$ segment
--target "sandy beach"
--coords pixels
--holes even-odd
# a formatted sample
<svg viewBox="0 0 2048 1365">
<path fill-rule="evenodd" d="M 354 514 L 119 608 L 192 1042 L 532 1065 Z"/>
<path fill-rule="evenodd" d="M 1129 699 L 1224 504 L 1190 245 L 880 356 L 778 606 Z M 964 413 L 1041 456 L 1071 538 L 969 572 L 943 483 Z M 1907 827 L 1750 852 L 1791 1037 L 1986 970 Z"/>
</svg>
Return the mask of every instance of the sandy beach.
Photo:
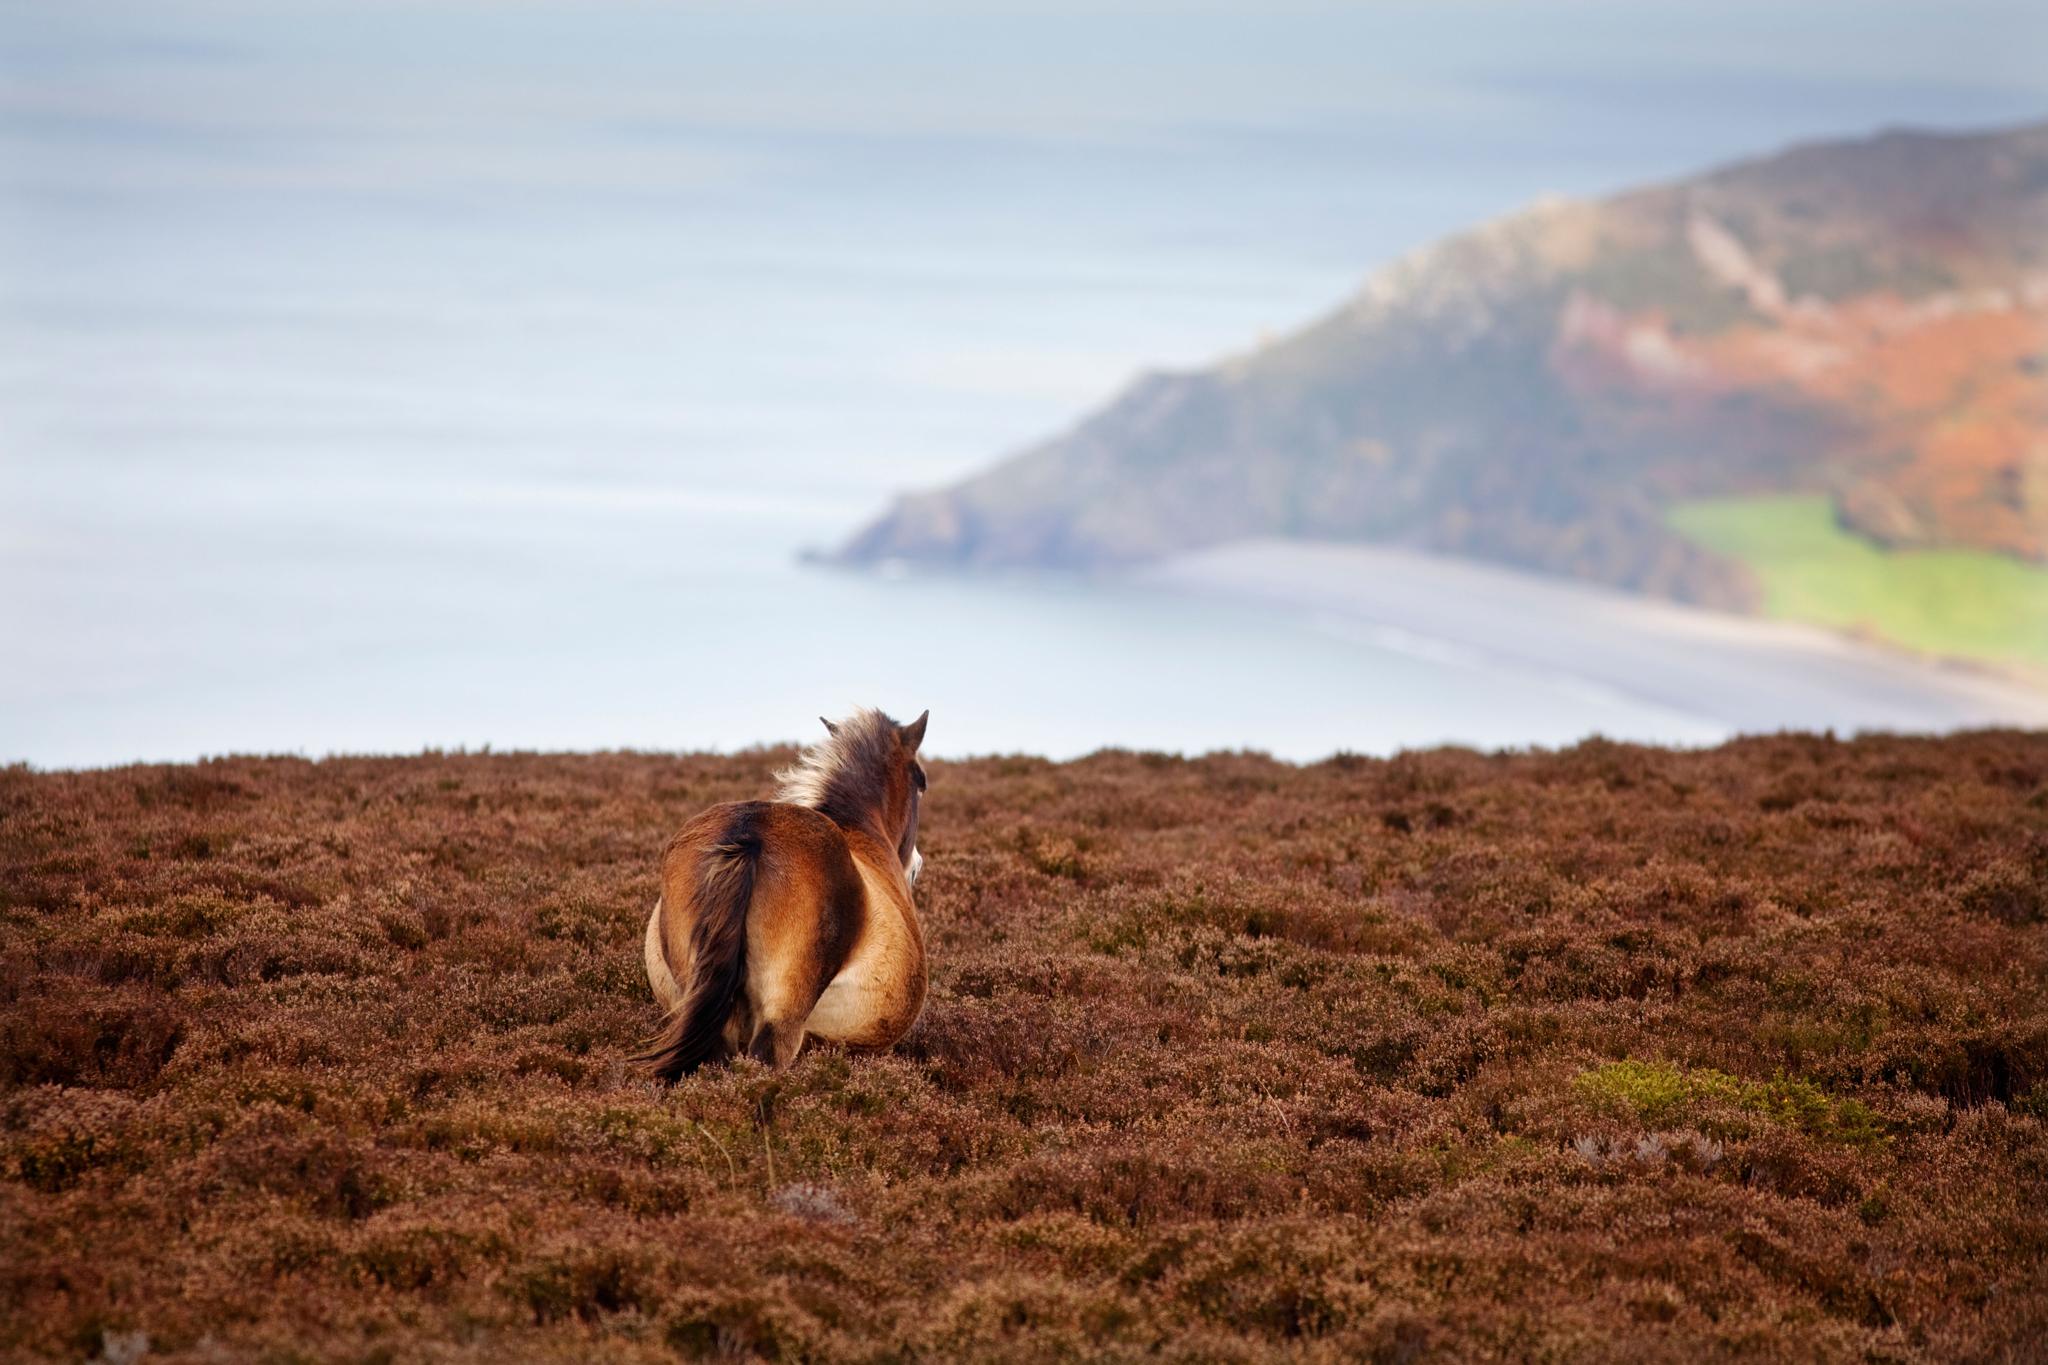
<svg viewBox="0 0 2048 1365">
<path fill-rule="evenodd" d="M 1141 571 L 1140 580 L 1155 587 L 1276 608 L 1308 618 L 1320 629 L 1361 638 L 1381 647 L 1497 673 L 1573 682 L 1674 711 L 1733 734 L 1793 728 L 1919 732 L 1974 727 L 2048 725 L 2048 694 L 1988 670 L 1931 660 L 1807 627 L 1713 612 L 1467 561 L 1390 548 L 1256 539 L 1181 557 Z"/>
</svg>

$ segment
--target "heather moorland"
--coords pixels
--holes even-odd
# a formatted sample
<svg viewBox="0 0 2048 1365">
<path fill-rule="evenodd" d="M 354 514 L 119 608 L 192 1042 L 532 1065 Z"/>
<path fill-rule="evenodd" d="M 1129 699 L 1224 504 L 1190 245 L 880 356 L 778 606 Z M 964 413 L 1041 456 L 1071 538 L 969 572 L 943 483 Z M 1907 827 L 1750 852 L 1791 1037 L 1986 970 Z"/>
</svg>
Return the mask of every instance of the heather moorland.
<svg viewBox="0 0 2048 1365">
<path fill-rule="evenodd" d="M 0 1352 L 16 1358 L 360 1360 L 649 1359 L 1874 1359 L 2039 1358 L 2048 1313 L 2048 735 L 1993 731 L 1939 740 L 1779 736 L 1684 753 L 1592 741 L 1555 754 L 1439 751 L 1293 767 L 1252 755 L 932 763 L 919 896 L 934 972 L 926 1013 L 904 1046 L 880 1056 L 811 1049 L 782 1074 L 746 1062 L 657 1090 L 622 1060 L 655 1024 L 638 945 L 665 837 L 702 804 L 761 794 L 787 750 L 729 756 L 450 754 L 384 759 L 244 759 L 81 772 L 0 771 Z"/>
</svg>

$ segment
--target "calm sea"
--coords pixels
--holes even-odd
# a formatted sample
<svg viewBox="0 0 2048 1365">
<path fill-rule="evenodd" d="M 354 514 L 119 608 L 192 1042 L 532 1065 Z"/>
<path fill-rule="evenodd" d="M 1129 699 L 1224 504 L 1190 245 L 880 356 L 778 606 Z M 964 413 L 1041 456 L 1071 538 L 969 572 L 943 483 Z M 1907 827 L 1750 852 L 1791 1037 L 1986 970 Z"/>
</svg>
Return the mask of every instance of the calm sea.
<svg viewBox="0 0 2048 1365">
<path fill-rule="evenodd" d="M 1562 744 L 1585 734 L 1711 740 L 1727 725 L 1557 675 L 1514 675 L 1310 618 L 1083 582 L 862 577 L 800 568 L 799 550 L 836 541 L 898 491 L 944 481 L 1070 422 L 1147 367 L 1202 364 L 1312 317 L 1394 253 L 1547 192 L 1594 193 L 1800 139 L 1908 122 L 1958 126 L 2013 121 L 2048 108 L 2041 16 L 2020 5 L 1723 6 L 1709 16 L 1606 3 L 981 9 L 918 6 L 377 3 L 0 6 L 0 757 L 58 766 L 239 751 L 404 751 L 428 745 L 722 747 L 807 735 L 814 715 L 869 700 L 906 715 L 931 706 L 936 751 L 1257 747 L 1296 757 L 1436 742 Z"/>
</svg>

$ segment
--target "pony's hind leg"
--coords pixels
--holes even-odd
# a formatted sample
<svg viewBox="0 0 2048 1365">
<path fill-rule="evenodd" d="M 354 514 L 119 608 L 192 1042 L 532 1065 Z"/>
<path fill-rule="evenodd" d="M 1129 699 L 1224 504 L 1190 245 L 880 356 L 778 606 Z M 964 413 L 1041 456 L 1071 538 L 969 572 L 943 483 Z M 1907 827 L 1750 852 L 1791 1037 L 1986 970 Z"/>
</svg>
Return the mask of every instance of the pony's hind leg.
<svg viewBox="0 0 2048 1365">
<path fill-rule="evenodd" d="M 824 985 L 813 965 L 813 953 L 802 951 L 774 956 L 751 971 L 748 1008 L 737 1014 L 738 1031 L 734 1048 L 735 1054 L 743 1052 L 768 1065 L 780 1068 L 794 1060 L 806 1039 L 805 1023 Z"/>
<path fill-rule="evenodd" d="M 800 1019 L 793 1022 L 763 1021 L 755 1030 L 747 1052 L 757 1060 L 776 1068 L 785 1066 L 797 1056 L 806 1038 L 805 1026 Z"/>
<path fill-rule="evenodd" d="M 743 1050 L 763 1063 L 780 1068 L 795 1059 L 807 1037 L 806 1023 L 829 982 L 839 973 L 856 943 L 864 910 L 864 895 L 859 877 L 843 847 L 814 845 L 798 856 L 767 867 L 749 924 L 747 1013 Z"/>
</svg>

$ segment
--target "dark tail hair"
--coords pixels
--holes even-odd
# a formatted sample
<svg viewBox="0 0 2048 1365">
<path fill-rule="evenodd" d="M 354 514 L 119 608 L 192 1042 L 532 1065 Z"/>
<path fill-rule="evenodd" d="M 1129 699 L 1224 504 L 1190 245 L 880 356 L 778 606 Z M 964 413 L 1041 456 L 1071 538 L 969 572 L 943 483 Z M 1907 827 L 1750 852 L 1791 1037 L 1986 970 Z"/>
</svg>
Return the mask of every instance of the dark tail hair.
<svg viewBox="0 0 2048 1365">
<path fill-rule="evenodd" d="M 720 842 L 707 850 L 701 862 L 691 939 L 692 965 L 682 1004 L 672 1012 L 647 1050 L 631 1059 L 647 1067 L 660 1081 L 672 1084 L 713 1058 L 722 1048 L 724 1030 L 734 1010 L 745 979 L 746 922 L 762 847 L 751 809 L 737 812 Z"/>
</svg>

